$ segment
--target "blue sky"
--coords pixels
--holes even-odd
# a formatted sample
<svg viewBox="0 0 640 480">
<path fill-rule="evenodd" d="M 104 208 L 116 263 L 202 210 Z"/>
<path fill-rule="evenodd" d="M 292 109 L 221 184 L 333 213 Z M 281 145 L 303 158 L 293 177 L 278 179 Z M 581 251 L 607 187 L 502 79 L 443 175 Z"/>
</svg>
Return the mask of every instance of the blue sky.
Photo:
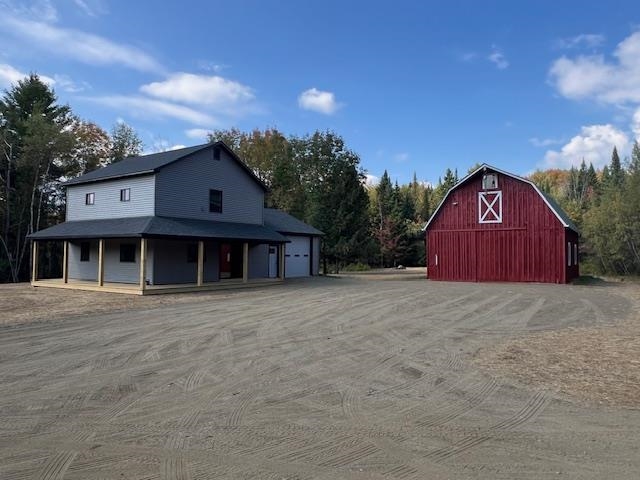
<svg viewBox="0 0 640 480">
<path fill-rule="evenodd" d="M 624 157 L 640 133 L 640 11 L 636 2 L 532 1 L 446 1 L 260 1 L 106 1 L 100 0 L 22 1 L 0 0 L 0 88 L 5 88 L 28 72 L 36 72 L 52 85 L 62 103 L 69 103 L 77 114 L 110 130 L 115 121 L 125 121 L 139 131 L 148 152 L 202 142 L 208 130 L 233 127 L 244 129 L 275 127 L 287 134 L 303 134 L 326 129 L 335 130 L 360 157 L 372 180 L 386 170 L 401 183 L 409 181 L 415 172 L 421 181 L 435 182 L 448 166 L 464 175 L 471 164 L 486 162 L 521 175 L 539 168 L 566 168 L 585 159 L 599 167 L 608 162 L 614 144 Z"/>
</svg>

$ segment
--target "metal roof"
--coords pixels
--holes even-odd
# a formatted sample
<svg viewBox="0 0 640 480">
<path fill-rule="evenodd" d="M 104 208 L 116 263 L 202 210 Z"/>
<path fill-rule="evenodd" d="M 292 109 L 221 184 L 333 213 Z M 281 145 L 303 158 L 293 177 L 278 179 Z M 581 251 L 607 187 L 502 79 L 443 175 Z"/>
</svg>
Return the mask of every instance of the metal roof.
<svg viewBox="0 0 640 480">
<path fill-rule="evenodd" d="M 150 237 L 168 237 L 175 238 L 244 240 L 279 243 L 283 243 L 287 241 L 281 234 L 270 228 L 261 225 L 240 223 L 153 216 L 124 218 L 74 221 L 65 222 L 34 233 L 28 236 L 34 240 L 59 240 L 113 238 Z"/>
<path fill-rule="evenodd" d="M 322 236 L 324 233 L 310 225 L 283 211 L 277 209 L 265 208 L 264 211 L 264 222 L 266 226 L 280 233 L 293 234 L 297 234 L 313 236 Z"/>
<path fill-rule="evenodd" d="M 87 173 L 63 183 L 64 186 L 69 186 L 130 176 L 148 174 L 154 173 L 166 166 L 189 156 L 204 149 L 217 147 L 222 148 L 265 190 L 268 190 L 266 186 L 244 162 L 223 142 L 216 142 L 152 154 L 126 158 L 120 161 Z"/>
<path fill-rule="evenodd" d="M 555 215 L 565 228 L 569 228 L 579 234 L 577 226 L 555 200 L 545 193 L 534 183 L 527 179 L 494 167 L 485 163 L 466 176 L 450 189 L 447 192 L 425 225 L 422 230 L 426 231 L 451 193 L 456 189 L 465 183 L 481 171 L 488 170 L 496 172 L 531 185 Z"/>
</svg>

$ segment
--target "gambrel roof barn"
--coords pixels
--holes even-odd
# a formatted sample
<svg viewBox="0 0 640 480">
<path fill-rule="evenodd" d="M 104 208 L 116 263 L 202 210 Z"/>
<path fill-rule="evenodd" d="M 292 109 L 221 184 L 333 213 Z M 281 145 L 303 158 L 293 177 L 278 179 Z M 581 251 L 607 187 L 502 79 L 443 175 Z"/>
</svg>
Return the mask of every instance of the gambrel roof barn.
<svg viewBox="0 0 640 480">
<path fill-rule="evenodd" d="M 449 190 L 425 226 L 427 254 L 428 278 L 436 280 L 467 281 L 512 281 L 558 283 L 567 283 L 579 275 L 578 242 L 578 229 L 558 204 L 529 180 L 484 164 Z"/>
</svg>

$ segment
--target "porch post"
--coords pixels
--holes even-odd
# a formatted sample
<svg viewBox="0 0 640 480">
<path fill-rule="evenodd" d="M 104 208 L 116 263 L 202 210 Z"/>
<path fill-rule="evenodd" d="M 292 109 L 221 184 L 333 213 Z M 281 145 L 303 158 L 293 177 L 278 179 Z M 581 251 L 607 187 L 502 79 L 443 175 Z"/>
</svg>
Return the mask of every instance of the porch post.
<svg viewBox="0 0 640 480">
<path fill-rule="evenodd" d="M 33 282 L 37 281 L 38 271 L 38 259 L 39 245 L 37 240 L 33 240 L 32 243 L 32 282 Z"/>
<path fill-rule="evenodd" d="M 144 238 L 140 238 L 140 278 L 139 280 L 140 284 L 140 288 L 143 292 L 146 287 L 146 268 L 147 246 L 147 240 Z"/>
<path fill-rule="evenodd" d="M 204 274 L 204 241 L 200 240 L 198 243 L 198 247 L 197 270 L 197 286 L 203 286 Z"/>
<path fill-rule="evenodd" d="M 101 287 L 104 285 L 104 239 L 99 239 L 98 258 L 98 286 Z"/>
<path fill-rule="evenodd" d="M 69 243 L 66 239 L 63 243 L 63 269 L 62 271 L 63 281 L 65 284 L 68 283 L 68 257 Z"/>
<path fill-rule="evenodd" d="M 248 242 L 244 242 L 243 245 L 243 283 L 247 283 L 248 281 L 248 273 L 249 247 Z"/>
<path fill-rule="evenodd" d="M 281 243 L 279 247 L 279 253 L 278 257 L 279 261 L 278 278 L 282 279 L 282 281 L 285 277 L 285 243 Z"/>
</svg>

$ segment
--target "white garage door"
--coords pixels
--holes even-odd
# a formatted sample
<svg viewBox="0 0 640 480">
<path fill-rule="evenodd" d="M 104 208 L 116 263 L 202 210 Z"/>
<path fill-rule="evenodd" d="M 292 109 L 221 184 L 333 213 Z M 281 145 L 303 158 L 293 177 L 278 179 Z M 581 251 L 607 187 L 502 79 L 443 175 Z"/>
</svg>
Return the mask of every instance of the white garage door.
<svg viewBox="0 0 640 480">
<path fill-rule="evenodd" d="M 309 276 L 310 264 L 310 242 L 309 237 L 293 236 L 288 236 L 287 239 L 291 241 L 285 245 L 285 276 L 288 278 Z"/>
</svg>

